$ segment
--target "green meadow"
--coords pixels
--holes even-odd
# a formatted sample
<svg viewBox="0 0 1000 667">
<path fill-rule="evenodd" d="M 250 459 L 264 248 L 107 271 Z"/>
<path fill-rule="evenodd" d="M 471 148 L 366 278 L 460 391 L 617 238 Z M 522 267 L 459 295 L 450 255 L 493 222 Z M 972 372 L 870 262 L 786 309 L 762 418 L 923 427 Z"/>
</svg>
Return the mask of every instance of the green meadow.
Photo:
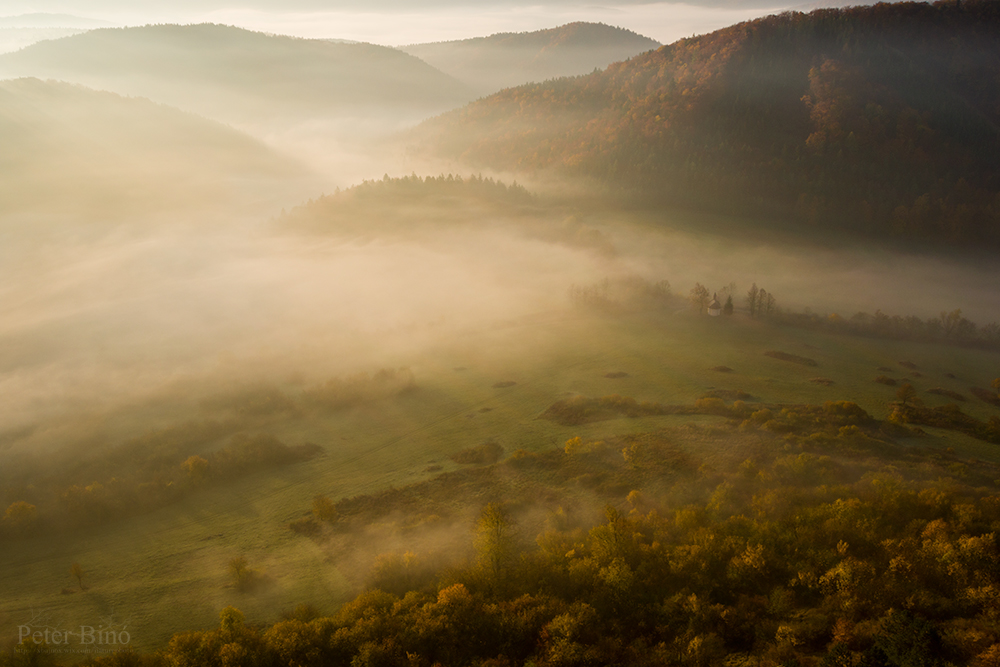
<svg viewBox="0 0 1000 667">
<path fill-rule="evenodd" d="M 693 311 L 677 297 L 669 308 L 611 316 L 576 308 L 513 320 L 472 331 L 413 360 L 391 359 L 393 365 L 409 365 L 417 384 L 413 390 L 309 417 L 279 416 L 258 428 L 291 445 L 311 442 L 322 446 L 322 454 L 307 461 L 259 470 L 238 479 L 218 481 L 160 509 L 90 528 L 11 540 L 0 553 L 4 596 L 0 600 L 0 626 L 14 628 L 43 614 L 51 627 L 110 624 L 128 628 L 134 647 L 151 650 L 163 646 L 174 632 L 215 626 L 220 608 L 238 606 L 252 623 L 272 622 L 302 602 L 329 614 L 356 593 L 384 542 L 344 549 L 294 533 L 288 523 L 309 515 L 312 498 L 322 494 L 334 500 L 413 484 L 461 467 L 448 458 L 460 450 L 492 439 L 509 455 L 520 449 L 535 453 L 560 446 L 575 435 L 587 440 L 691 424 L 711 425 L 725 418 L 701 415 L 616 418 L 572 427 L 537 418 L 553 402 L 575 395 L 597 397 L 615 394 L 664 404 L 691 404 L 711 388 L 740 390 L 753 396 L 747 403 L 797 404 L 849 399 L 878 419 L 886 419 L 898 388 L 873 381 L 879 374 L 910 382 L 928 407 L 953 402 L 926 390 L 938 387 L 965 394 L 962 411 L 984 421 L 1000 411 L 970 395 L 969 387 L 988 387 L 1000 366 L 1000 353 L 949 346 L 880 340 L 776 326 L 741 315 L 712 318 Z M 1000 462 L 1000 448 L 958 433 L 928 428 L 925 436 L 906 439 L 914 447 L 952 448 L 959 457 Z M 234 588 L 226 563 L 239 555 L 264 576 L 265 584 L 250 593 Z M 772 350 L 815 360 L 813 367 L 764 356 Z M 398 551 L 422 549 L 419 534 L 389 546 Z M 83 567 L 85 591 L 80 591 L 69 571 L 74 561 Z M 680 440 L 678 447 L 698 447 L 698 439 Z M 723 452 L 694 452 L 707 459 Z"/>
</svg>

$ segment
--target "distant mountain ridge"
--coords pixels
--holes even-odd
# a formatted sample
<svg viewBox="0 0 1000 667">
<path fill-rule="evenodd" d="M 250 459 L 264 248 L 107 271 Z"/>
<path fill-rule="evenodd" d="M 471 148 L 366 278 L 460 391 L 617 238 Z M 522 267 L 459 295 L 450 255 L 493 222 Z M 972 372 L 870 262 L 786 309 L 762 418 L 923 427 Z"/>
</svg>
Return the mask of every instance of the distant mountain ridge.
<svg viewBox="0 0 1000 667">
<path fill-rule="evenodd" d="M 973 243 L 1000 243 L 1000 75 L 1000 4 L 994 0 L 969 0 L 934 4 L 912 3 L 820 10 L 807 15 L 787 12 L 677 42 L 584 77 L 509 89 L 424 124 L 420 137 L 437 153 L 463 159 L 472 167 L 523 171 L 554 170 L 600 180 L 612 189 L 652 201 L 787 218 L 806 224 L 859 229 L 878 234 Z"/>
<path fill-rule="evenodd" d="M 10 16 L 0 16 L 0 53 L 13 52 L 38 42 L 66 37 L 91 29 L 112 26 L 111 22 L 63 14 L 37 12 Z"/>
<path fill-rule="evenodd" d="M 414 57 L 394 49 L 368 44 L 348 44 L 272 35 L 216 24 L 152 25 L 142 27 L 97 29 L 67 38 L 34 44 L 17 52 L 0 56 L 0 75 L 62 79 L 130 95 L 138 95 L 228 121 L 270 116 L 324 114 L 335 108 L 397 105 L 439 112 L 468 100 L 471 94 L 459 82 Z"/>
<path fill-rule="evenodd" d="M 96 19 L 87 18 L 66 14 L 38 12 L 9 16 L 0 16 L 0 28 L 70 28 L 89 29 L 112 26 L 112 22 Z"/>
<path fill-rule="evenodd" d="M 658 42 L 628 30 L 599 23 L 576 22 L 550 29 L 519 33 L 498 33 L 490 36 L 463 40 L 401 46 L 401 50 L 420 58 L 481 92 L 493 92 L 502 88 L 559 77 L 585 74 L 660 46 Z"/>
<path fill-rule="evenodd" d="M 58 39 L 80 33 L 86 30 L 81 28 L 58 28 L 0 27 L 0 53 L 13 52 L 44 40 Z"/>
</svg>

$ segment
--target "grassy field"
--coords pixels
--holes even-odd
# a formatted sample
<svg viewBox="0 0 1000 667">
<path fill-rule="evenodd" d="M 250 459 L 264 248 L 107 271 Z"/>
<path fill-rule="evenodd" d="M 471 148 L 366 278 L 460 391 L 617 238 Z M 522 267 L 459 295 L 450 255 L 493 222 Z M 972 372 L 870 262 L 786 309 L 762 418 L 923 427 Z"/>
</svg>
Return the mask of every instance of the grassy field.
<svg viewBox="0 0 1000 667">
<path fill-rule="evenodd" d="M 509 454 L 518 449 L 541 452 L 578 435 L 587 440 L 690 422 L 710 423 L 721 418 L 668 416 L 608 420 L 580 426 L 562 426 L 536 417 L 555 401 L 576 394 L 595 396 L 615 394 L 664 403 L 691 403 L 710 388 L 741 389 L 763 403 L 820 403 L 827 400 L 853 400 L 879 419 L 886 417 L 897 388 L 874 382 L 877 375 L 909 380 L 930 407 L 952 401 L 926 391 L 937 386 L 967 395 L 962 410 L 981 420 L 1000 414 L 1000 410 L 969 395 L 969 386 L 986 387 L 1000 372 L 1000 354 L 959 348 L 858 338 L 769 326 L 738 315 L 731 318 L 699 317 L 679 302 L 676 308 L 614 317 L 574 310 L 543 314 L 480 330 L 413 360 L 391 360 L 409 364 L 416 378 L 416 390 L 309 420 L 285 418 L 266 429 L 291 445 L 314 441 L 326 450 L 321 457 L 209 487 L 160 510 L 75 534 L 34 537 L 5 545 L 0 553 L 0 627 L 4 641 L 16 639 L 17 625 L 41 618 L 55 629 L 114 624 L 127 626 L 134 646 L 149 650 L 163 645 L 175 631 L 215 626 L 220 608 L 234 604 L 254 623 L 273 622 L 281 612 L 307 601 L 327 613 L 349 598 L 375 553 L 344 558 L 288 529 L 288 523 L 307 514 L 313 497 L 322 493 L 334 499 L 410 484 L 459 467 L 447 457 L 463 448 L 493 439 Z M 952 447 L 962 456 L 1000 462 L 1000 448 L 954 433 L 930 429 L 928 437 L 911 439 L 912 446 Z M 254 593 L 242 593 L 231 586 L 226 562 L 241 555 L 266 576 L 266 584 Z M 74 561 L 84 567 L 87 592 L 61 593 L 76 586 L 69 568 Z M 770 349 L 812 359 L 818 364 L 807 366 L 765 356 Z M 711 370 L 727 365 L 732 372 Z"/>
</svg>

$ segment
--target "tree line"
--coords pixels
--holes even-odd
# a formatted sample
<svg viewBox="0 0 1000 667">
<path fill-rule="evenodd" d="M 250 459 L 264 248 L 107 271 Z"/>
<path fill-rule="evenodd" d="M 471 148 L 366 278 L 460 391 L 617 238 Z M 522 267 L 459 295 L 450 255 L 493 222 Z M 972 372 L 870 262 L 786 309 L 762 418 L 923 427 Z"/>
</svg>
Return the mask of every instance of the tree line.
<svg viewBox="0 0 1000 667">
<path fill-rule="evenodd" d="M 960 308 L 949 311 L 943 311 L 937 316 L 924 319 L 914 316 L 889 315 L 877 309 L 874 314 L 861 311 L 847 318 L 835 313 L 824 315 L 781 311 L 775 321 L 785 325 L 879 338 L 920 341 L 952 344 L 993 349 L 1000 349 L 1000 324 L 994 321 L 981 326 L 963 316 Z"/>
<path fill-rule="evenodd" d="M 281 213 L 276 222 L 281 225 L 327 232 L 371 233 L 376 224 L 383 226 L 405 224 L 407 228 L 427 223 L 443 217 L 461 219 L 466 222 L 470 217 L 468 208 L 487 204 L 496 211 L 520 212 L 536 205 L 536 197 L 516 182 L 509 184 L 479 174 L 466 177 L 453 174 L 422 177 L 415 174 L 401 177 L 391 177 L 386 174 L 382 179 L 366 180 L 355 186 L 326 195 Z M 428 217 L 429 208 L 434 208 L 435 214 Z"/>
<path fill-rule="evenodd" d="M 878 338 L 943 343 L 1000 350 L 1000 323 L 994 322 L 979 324 L 965 317 L 961 309 L 941 311 L 939 315 L 924 319 L 914 315 L 890 315 L 880 310 L 870 313 L 861 310 L 848 318 L 835 313 L 823 315 L 809 311 L 797 312 L 780 308 L 774 294 L 754 282 L 743 298 L 744 311 L 753 319 L 766 319 L 775 324 Z M 568 295 L 575 304 L 612 312 L 625 311 L 620 300 L 609 297 L 610 281 L 589 286 L 572 286 Z M 687 297 L 692 309 L 704 314 L 714 296 L 724 303 L 722 310 L 723 315 L 733 315 L 736 311 L 733 296 L 737 289 L 733 282 L 713 293 L 703 284 L 696 282 Z M 663 281 L 664 289 L 657 288 L 656 305 L 665 306 L 672 296 L 668 282 Z M 633 297 L 630 301 L 633 308 L 649 307 L 649 302 Z"/>
</svg>

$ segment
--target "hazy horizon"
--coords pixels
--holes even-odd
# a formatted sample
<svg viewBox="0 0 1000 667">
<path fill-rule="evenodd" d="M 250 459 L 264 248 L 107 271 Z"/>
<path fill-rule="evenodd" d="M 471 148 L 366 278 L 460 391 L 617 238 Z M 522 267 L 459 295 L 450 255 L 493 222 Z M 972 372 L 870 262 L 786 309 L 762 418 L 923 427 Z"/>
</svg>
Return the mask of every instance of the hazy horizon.
<svg viewBox="0 0 1000 667">
<path fill-rule="evenodd" d="M 16 1 L 8 4 L 0 22 L 25 17 L 23 28 L 59 27 L 70 28 L 94 28 L 100 23 L 110 26 L 136 26 L 159 23 L 218 23 L 264 32 L 316 39 L 340 39 L 392 46 L 465 39 L 506 32 L 531 32 L 580 21 L 602 23 L 627 29 L 666 44 L 682 38 L 705 33 L 736 23 L 795 7 L 801 3 L 727 3 L 723 6 L 676 3 L 618 3 L 599 6 L 558 3 L 539 5 L 508 4 L 483 6 L 458 3 L 426 3 L 419 7 L 395 5 L 389 2 L 357 7 L 347 3 L 299 3 L 281 6 L 262 2 L 233 6 L 185 3 L 172 4 L 148 3 L 141 5 L 114 2 L 92 3 Z M 57 26 L 38 14 L 59 14 L 63 25 Z"/>
</svg>

